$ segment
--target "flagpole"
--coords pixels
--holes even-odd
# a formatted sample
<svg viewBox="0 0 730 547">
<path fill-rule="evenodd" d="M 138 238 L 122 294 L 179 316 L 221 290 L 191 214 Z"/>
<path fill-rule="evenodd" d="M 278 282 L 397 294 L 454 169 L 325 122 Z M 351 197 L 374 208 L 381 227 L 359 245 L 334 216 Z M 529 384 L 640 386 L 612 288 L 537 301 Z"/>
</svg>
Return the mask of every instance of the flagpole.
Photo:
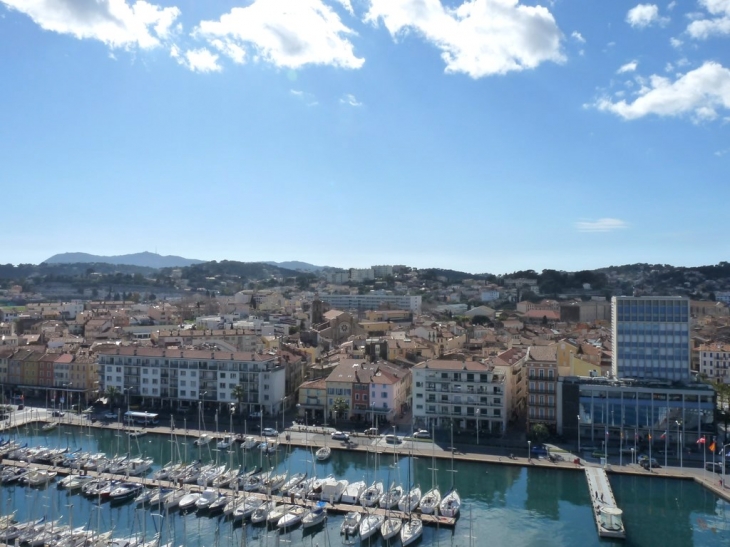
<svg viewBox="0 0 730 547">
<path fill-rule="evenodd" d="M 632 463 L 636 463 L 637 453 L 637 445 L 638 431 L 639 430 L 635 429 L 634 442 L 634 452 L 633 456 L 634 460 Z"/>
<path fill-rule="evenodd" d="M 706 470 L 707 472 L 706 465 L 706 442 L 707 441 L 703 442 L 703 472 L 706 479 Z M 704 435 L 703 438 L 704 440 Z"/>
<path fill-rule="evenodd" d="M 651 432 L 649 435 L 649 459 L 648 466 L 649 472 L 652 472 L 652 443 Z"/>
<path fill-rule="evenodd" d="M 623 430 L 621 427 L 620 434 L 620 447 L 619 451 L 620 457 L 620 466 L 624 465 L 623 464 L 622 461 L 623 449 L 624 449 L 623 445 L 623 441 L 624 433 L 623 435 Z"/>
<path fill-rule="evenodd" d="M 665 446 L 665 467 L 667 467 L 668 447 L 668 435 L 666 430 L 664 434 Z"/>
</svg>

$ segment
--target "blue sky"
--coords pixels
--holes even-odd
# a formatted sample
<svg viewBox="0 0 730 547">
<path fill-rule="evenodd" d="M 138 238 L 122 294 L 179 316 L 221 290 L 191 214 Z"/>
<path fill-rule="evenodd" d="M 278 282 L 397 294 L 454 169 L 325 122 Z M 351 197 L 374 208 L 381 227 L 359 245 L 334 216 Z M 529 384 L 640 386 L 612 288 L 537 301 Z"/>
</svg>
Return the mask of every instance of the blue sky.
<svg viewBox="0 0 730 547">
<path fill-rule="evenodd" d="M 65 250 L 115 255 L 145 250 L 209 260 L 298 260 L 345 267 L 392 263 L 502 273 L 524 268 L 573 270 L 636 262 L 699 265 L 729 259 L 724 207 L 730 198 L 730 0 L 639 2 L 584 0 L 521 3 L 511 0 L 252 0 L 206 2 L 189 0 L 0 0 L 0 169 L 5 235 L 0 245 L 2 263 L 37 262 Z"/>
</svg>

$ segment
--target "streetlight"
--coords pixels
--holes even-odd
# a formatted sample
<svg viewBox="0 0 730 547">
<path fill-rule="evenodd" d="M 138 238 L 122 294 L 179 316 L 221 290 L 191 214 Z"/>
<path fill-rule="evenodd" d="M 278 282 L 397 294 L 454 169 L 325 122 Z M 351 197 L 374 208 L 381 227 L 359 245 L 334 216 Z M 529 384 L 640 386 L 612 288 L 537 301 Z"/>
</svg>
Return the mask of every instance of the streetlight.
<svg viewBox="0 0 730 547">
<path fill-rule="evenodd" d="M 282 405 L 282 433 L 284 433 L 286 429 L 285 422 L 285 402 L 287 398 L 287 396 L 283 397 L 281 401 Z"/>
<path fill-rule="evenodd" d="M 728 444 L 723 445 L 720 451 L 720 455 L 722 458 L 722 471 L 721 486 L 725 487 L 725 474 L 726 468 L 725 470 L 727 456 L 726 451 L 726 447 L 730 447 L 730 443 L 726 443 Z"/>
<path fill-rule="evenodd" d="M 677 420 L 675 420 L 675 422 L 677 426 L 677 443 L 678 451 L 680 458 L 680 468 L 684 467 L 683 466 L 683 457 L 681 447 L 682 449 L 681 442 L 681 433 L 680 431 L 681 421 Z"/>
<path fill-rule="evenodd" d="M 528 440 L 528 462 L 531 462 L 531 440 Z"/>
<path fill-rule="evenodd" d="M 307 413 L 305 409 L 304 413 L 305 421 L 305 448 L 308 444 L 308 426 Z M 302 409 L 301 404 L 298 403 L 296 406 L 298 410 L 298 412 Z"/>
<path fill-rule="evenodd" d="M 477 445 L 479 445 L 479 429 L 480 429 L 479 425 L 479 421 L 480 409 L 476 408 L 478 409 L 475 409 L 476 420 L 477 438 Z"/>
<path fill-rule="evenodd" d="M 581 435 L 581 428 L 580 430 L 581 422 L 581 418 L 580 414 L 577 415 L 578 423 L 578 457 L 580 457 L 581 451 L 580 445 Z"/>
</svg>

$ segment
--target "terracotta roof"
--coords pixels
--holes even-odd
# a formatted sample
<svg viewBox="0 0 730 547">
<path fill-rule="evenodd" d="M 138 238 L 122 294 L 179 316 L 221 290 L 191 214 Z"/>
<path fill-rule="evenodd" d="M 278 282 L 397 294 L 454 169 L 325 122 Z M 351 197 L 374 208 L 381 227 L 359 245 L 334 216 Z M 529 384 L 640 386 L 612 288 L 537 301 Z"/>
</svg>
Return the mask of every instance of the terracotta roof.
<svg viewBox="0 0 730 547">
<path fill-rule="evenodd" d="M 478 361 L 443 360 L 429 360 L 413 366 L 414 369 L 445 370 L 450 371 L 459 371 L 464 370 L 476 372 L 485 372 L 491 369 L 489 366 Z"/>
<path fill-rule="evenodd" d="M 532 361 L 553 362 L 557 362 L 557 346 L 553 345 L 546 346 L 531 346 L 529 349 L 529 355 L 528 359 Z"/>
<path fill-rule="evenodd" d="M 250 361 L 268 361 L 278 358 L 268 353 L 261 354 L 249 352 L 235 352 L 235 353 L 219 351 L 195 350 L 166 349 L 146 347 L 134 347 L 125 346 L 110 350 L 99 351 L 99 355 L 115 355 L 135 357 L 150 357 L 180 359 L 206 359 L 227 360 Z"/>
</svg>

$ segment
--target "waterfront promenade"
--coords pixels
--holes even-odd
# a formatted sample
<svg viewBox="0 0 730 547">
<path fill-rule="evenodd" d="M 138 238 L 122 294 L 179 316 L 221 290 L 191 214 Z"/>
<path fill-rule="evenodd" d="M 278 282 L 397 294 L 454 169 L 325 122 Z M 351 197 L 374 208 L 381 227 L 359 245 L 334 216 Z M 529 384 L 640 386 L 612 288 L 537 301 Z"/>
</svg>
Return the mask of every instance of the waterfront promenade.
<svg viewBox="0 0 730 547">
<path fill-rule="evenodd" d="M 468 446 L 457 447 L 443 446 L 426 439 L 409 440 L 406 436 L 401 443 L 395 445 L 386 443 L 383 436 L 367 436 L 363 434 L 352 434 L 349 443 L 333 440 L 328 437 L 335 428 L 316 426 L 293 425 L 280 433 L 277 441 L 286 446 L 316 449 L 326 444 L 334 450 L 387 453 L 393 453 L 403 456 L 434 457 L 438 459 L 503 465 L 540 467 L 584 472 L 584 466 L 601 467 L 597 461 L 578 459 L 576 455 L 556 447 L 550 452 L 559 455 L 560 459 L 526 457 L 527 450 L 521 455 L 507 456 L 483 452 L 488 447 L 481 447 L 479 452 L 470 450 Z M 721 476 L 703 468 L 679 467 L 665 467 L 646 470 L 637 464 L 614 465 L 610 464 L 605 467 L 607 473 L 648 476 L 695 481 L 730 503 L 730 477 L 726 478 L 726 486 L 721 486 Z M 139 430 L 139 427 L 126 428 L 120 423 L 92 422 L 83 415 L 68 413 L 63 418 L 52 418 L 45 409 L 30 409 L 13 417 L 11 425 L 3 424 L 0 428 L 0 436 L 17 428 L 54 421 L 80 427 L 119 430 L 126 429 Z M 195 439 L 204 432 L 216 436 L 215 432 L 176 427 L 175 434 Z M 171 427 L 160 426 L 144 428 L 148 434 L 170 435 Z M 222 439 L 226 433 L 222 431 L 217 434 L 217 438 Z M 258 439 L 264 438 L 252 432 L 248 434 Z"/>
</svg>

